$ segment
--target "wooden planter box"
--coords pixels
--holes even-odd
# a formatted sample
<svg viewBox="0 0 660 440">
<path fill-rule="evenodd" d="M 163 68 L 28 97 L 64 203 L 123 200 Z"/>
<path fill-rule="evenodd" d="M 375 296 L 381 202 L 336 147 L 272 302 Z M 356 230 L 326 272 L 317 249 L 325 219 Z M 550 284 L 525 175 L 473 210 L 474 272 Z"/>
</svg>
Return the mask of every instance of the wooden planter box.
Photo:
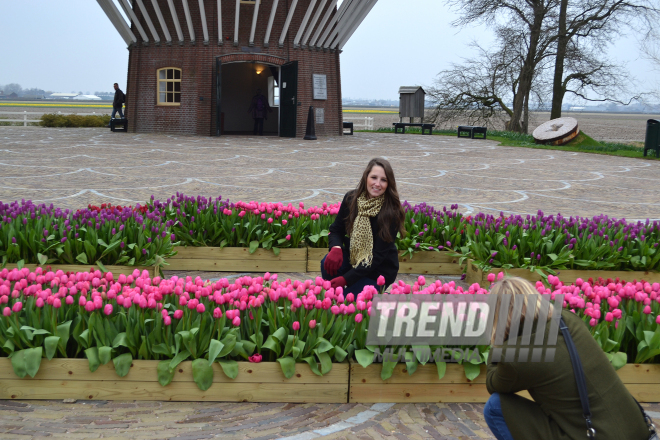
<svg viewBox="0 0 660 440">
<path fill-rule="evenodd" d="M 307 267 L 307 248 L 282 249 L 277 257 L 272 250 L 258 249 L 251 255 L 248 248 L 218 247 L 176 247 L 177 255 L 167 259 L 168 266 L 162 268 L 166 270 L 186 271 L 193 270 L 202 271 L 237 272 L 305 272 Z"/>
<path fill-rule="evenodd" d="M 466 379 L 463 367 L 457 364 L 448 364 L 445 376 L 440 381 L 435 364 L 420 365 L 411 377 L 407 372 L 405 364 L 398 364 L 390 380 L 384 381 L 380 378 L 381 364 L 373 364 L 366 368 L 356 363 L 351 363 L 349 403 L 377 403 L 382 402 L 397 403 L 466 402 L 485 403 L 490 396 L 486 388 L 486 366 L 482 364 L 481 373 L 473 382 Z M 640 402 L 657 402 L 660 398 L 660 364 L 629 364 L 616 371 L 632 395 Z M 518 394 L 531 399 L 526 391 Z"/>
<path fill-rule="evenodd" d="M 423 251 L 415 254 L 412 259 L 410 256 L 403 257 L 399 256 L 399 273 L 404 274 L 445 275 L 461 275 L 463 272 L 463 267 L 458 264 L 459 257 L 451 257 L 448 252 Z M 307 272 L 316 272 L 320 271 L 320 263 L 323 258 L 329 251 L 324 248 L 308 248 Z"/>
<path fill-rule="evenodd" d="M 48 265 L 24 264 L 24 267 L 33 271 L 40 266 L 44 269 L 49 265 L 53 272 L 60 270 L 64 272 L 89 272 L 90 267 L 96 270 L 101 270 L 97 265 L 59 265 L 58 264 Z M 141 271 L 147 270 L 152 277 L 158 275 L 158 268 L 154 266 L 149 267 L 143 266 L 125 266 L 105 265 L 105 268 L 114 275 L 124 274 L 125 275 L 131 275 L 136 268 Z M 17 264 L 6 264 L 4 267 L 10 270 L 17 268 Z"/>
<path fill-rule="evenodd" d="M 623 280 L 632 282 L 633 279 L 646 281 L 651 283 L 660 282 L 660 273 L 654 272 L 630 271 L 587 270 L 558 270 L 558 276 L 561 281 L 565 283 L 573 283 L 576 279 L 580 278 L 586 281 L 589 277 L 596 279 L 601 276 L 604 279 L 610 278 L 614 279 L 618 277 Z M 510 269 L 493 269 L 486 273 L 473 264 L 473 260 L 468 260 L 466 275 L 466 281 L 469 285 L 477 283 L 484 287 L 488 287 L 490 284 L 487 279 L 489 273 L 497 274 L 500 272 L 504 272 L 509 275 L 523 278 L 533 283 L 543 279 L 538 273 L 523 269 L 518 268 Z"/>
<path fill-rule="evenodd" d="M 254 363 L 240 362 L 238 378 L 232 380 L 225 376 L 219 364 L 214 363 L 214 384 L 206 391 L 201 391 L 193 381 L 191 362 L 181 362 L 172 382 L 163 388 L 157 381 L 157 361 L 133 361 L 131 369 L 125 377 L 118 377 L 111 362 L 101 366 L 93 373 L 89 371 L 87 359 L 64 359 L 42 360 L 39 371 L 35 377 L 18 378 L 14 373 L 9 359 L 0 357 L 0 399 L 55 399 L 106 400 L 197 401 L 315 403 L 347 403 L 349 364 L 333 364 L 332 370 L 324 376 L 318 376 L 311 372 L 307 364 L 296 364 L 296 375 L 289 380 L 284 377 L 279 364 L 275 362 Z"/>
</svg>

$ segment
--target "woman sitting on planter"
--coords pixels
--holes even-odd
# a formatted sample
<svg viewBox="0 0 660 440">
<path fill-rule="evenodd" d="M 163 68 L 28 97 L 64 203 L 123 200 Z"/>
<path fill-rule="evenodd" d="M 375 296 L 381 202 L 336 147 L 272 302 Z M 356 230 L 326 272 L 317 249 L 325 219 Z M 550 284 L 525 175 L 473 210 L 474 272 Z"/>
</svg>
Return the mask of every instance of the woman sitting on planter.
<svg viewBox="0 0 660 440">
<path fill-rule="evenodd" d="M 538 322 L 541 305 L 541 296 L 529 282 L 521 278 L 505 278 L 491 287 L 491 294 L 500 295 L 494 316 L 492 341 L 495 341 L 503 294 L 510 294 L 509 311 L 503 333 L 499 337 L 499 342 L 507 340 L 510 328 L 519 329 L 518 333 L 516 358 L 514 362 L 505 362 L 502 354 L 502 362 L 489 364 L 486 382 L 490 397 L 484 408 L 484 418 L 497 440 L 546 439 L 566 439 L 581 440 L 586 438 L 628 440 L 641 440 L 649 438 L 649 431 L 642 411 L 615 371 L 605 354 L 591 335 L 587 326 L 577 315 L 567 310 L 562 310 L 559 325 L 551 326 L 553 308 L 549 306 L 544 341 L 548 341 L 549 330 L 558 331 L 555 348 L 554 360 L 530 362 L 530 356 L 523 360 L 516 359 L 524 348 L 529 348 L 528 355 L 533 355 L 533 347 L 524 347 L 521 341 L 528 301 L 535 301 L 534 330 Z M 591 426 L 595 431 L 595 437 L 590 436 L 580 397 L 568 346 L 560 330 L 567 327 L 573 341 L 586 378 L 586 392 L 591 414 Z M 526 389 L 535 401 L 515 394 Z M 517 313 L 512 312 L 516 298 L 523 309 Z M 521 316 L 517 323 L 512 321 L 514 316 Z M 527 342 L 536 340 L 533 332 Z"/>
<path fill-rule="evenodd" d="M 399 268 L 398 253 L 395 243 L 397 233 L 405 234 L 404 223 L 404 213 L 398 194 L 394 174 L 389 161 L 377 157 L 369 162 L 356 189 L 348 192 L 344 197 L 337 216 L 330 228 L 329 243 L 330 251 L 321 262 L 322 278 L 331 281 L 332 288 L 345 287 L 344 293 L 360 293 L 366 285 L 376 286 L 379 276 L 384 276 L 385 288 L 395 281 Z"/>
</svg>

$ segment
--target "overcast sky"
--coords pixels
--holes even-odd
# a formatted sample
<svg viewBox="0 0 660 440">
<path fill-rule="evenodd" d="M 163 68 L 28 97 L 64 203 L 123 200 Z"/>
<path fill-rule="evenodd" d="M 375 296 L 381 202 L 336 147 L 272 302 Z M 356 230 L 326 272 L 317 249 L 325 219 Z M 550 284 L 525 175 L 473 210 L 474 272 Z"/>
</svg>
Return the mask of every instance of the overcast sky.
<svg viewBox="0 0 660 440">
<path fill-rule="evenodd" d="M 95 0 L 0 0 L 0 42 L 0 84 L 19 83 L 25 88 L 37 87 L 58 92 L 92 92 L 102 90 L 112 91 L 112 85 L 115 81 L 125 86 L 127 70 L 128 52 L 124 43 Z M 342 90 L 343 98 L 397 99 L 399 85 L 429 85 L 440 70 L 470 54 L 467 44 L 474 39 L 487 44 L 491 33 L 485 28 L 457 28 L 450 26 L 456 15 L 440 0 L 380 0 L 346 45 L 341 56 Z M 640 55 L 637 42 L 632 36 L 616 42 L 610 52 L 611 58 L 625 64 L 642 85 L 656 82 L 660 76 Z"/>
</svg>

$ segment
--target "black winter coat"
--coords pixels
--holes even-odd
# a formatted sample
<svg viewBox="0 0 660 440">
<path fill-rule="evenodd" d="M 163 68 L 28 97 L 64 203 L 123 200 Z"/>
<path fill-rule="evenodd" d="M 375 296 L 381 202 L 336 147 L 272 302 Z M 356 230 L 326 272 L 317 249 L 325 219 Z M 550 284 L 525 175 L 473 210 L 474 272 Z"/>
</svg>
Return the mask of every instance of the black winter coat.
<svg viewBox="0 0 660 440">
<path fill-rule="evenodd" d="M 380 238 L 379 233 L 378 218 L 380 214 L 370 219 L 373 236 L 373 259 L 370 267 L 366 267 L 361 264 L 356 268 L 352 268 L 343 276 L 348 286 L 352 285 L 360 279 L 365 277 L 375 280 L 381 275 L 385 277 L 386 285 L 392 284 L 395 280 L 397 276 L 399 268 L 398 251 L 394 241 L 388 243 Z M 350 238 L 347 234 L 346 227 L 346 221 L 349 215 L 349 207 L 354 191 L 349 191 L 344 197 L 338 214 L 335 220 L 329 229 L 330 233 L 329 238 L 329 248 L 336 246 L 342 246 L 343 249 L 350 250 Z M 399 230 L 399 224 L 390 224 L 390 235 L 394 238 Z"/>
<path fill-rule="evenodd" d="M 113 104 L 113 108 L 121 108 L 125 101 L 125 94 L 119 89 L 117 89 L 114 96 Z"/>
</svg>

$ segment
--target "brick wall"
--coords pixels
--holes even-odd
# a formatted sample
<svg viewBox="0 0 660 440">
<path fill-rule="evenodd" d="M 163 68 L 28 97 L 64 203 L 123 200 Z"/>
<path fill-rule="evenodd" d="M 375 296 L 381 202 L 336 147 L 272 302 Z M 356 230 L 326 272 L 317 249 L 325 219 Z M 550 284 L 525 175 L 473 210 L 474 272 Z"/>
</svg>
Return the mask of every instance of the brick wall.
<svg viewBox="0 0 660 440">
<path fill-rule="evenodd" d="M 279 48 L 278 43 L 288 11 L 287 6 L 290 0 L 280 0 L 272 28 L 268 48 L 263 44 L 273 0 L 262 0 L 259 10 L 253 49 L 258 52 L 244 52 L 248 46 L 254 10 L 254 5 L 241 4 L 239 20 L 239 45 L 234 47 L 235 0 L 222 0 L 222 45 L 218 44 L 217 0 L 204 0 L 210 42 L 205 46 L 198 2 L 188 0 L 196 41 L 191 41 L 182 2 L 174 2 L 184 41 L 180 44 L 167 0 L 157 0 L 172 39 L 172 44 L 166 44 L 165 36 L 151 2 L 146 0 L 144 4 L 160 38 L 160 44 L 156 45 L 138 7 L 134 10 L 150 39 L 148 44 L 143 43 L 134 24 L 133 31 L 139 42 L 130 48 L 126 106 L 130 132 L 156 132 L 180 134 L 215 135 L 216 129 L 216 57 L 224 62 L 257 62 L 278 66 L 295 59 L 299 62 L 298 81 L 298 92 L 297 137 L 303 137 L 305 130 L 309 105 L 324 109 L 325 123 L 316 125 L 316 134 L 322 136 L 341 135 L 342 118 L 339 55 L 338 51 L 328 51 L 293 48 L 293 41 L 311 0 L 299 0 L 283 46 Z M 181 106 L 157 106 L 157 68 L 176 67 L 182 69 Z M 312 74 L 327 74 L 327 100 L 313 100 Z"/>
</svg>

